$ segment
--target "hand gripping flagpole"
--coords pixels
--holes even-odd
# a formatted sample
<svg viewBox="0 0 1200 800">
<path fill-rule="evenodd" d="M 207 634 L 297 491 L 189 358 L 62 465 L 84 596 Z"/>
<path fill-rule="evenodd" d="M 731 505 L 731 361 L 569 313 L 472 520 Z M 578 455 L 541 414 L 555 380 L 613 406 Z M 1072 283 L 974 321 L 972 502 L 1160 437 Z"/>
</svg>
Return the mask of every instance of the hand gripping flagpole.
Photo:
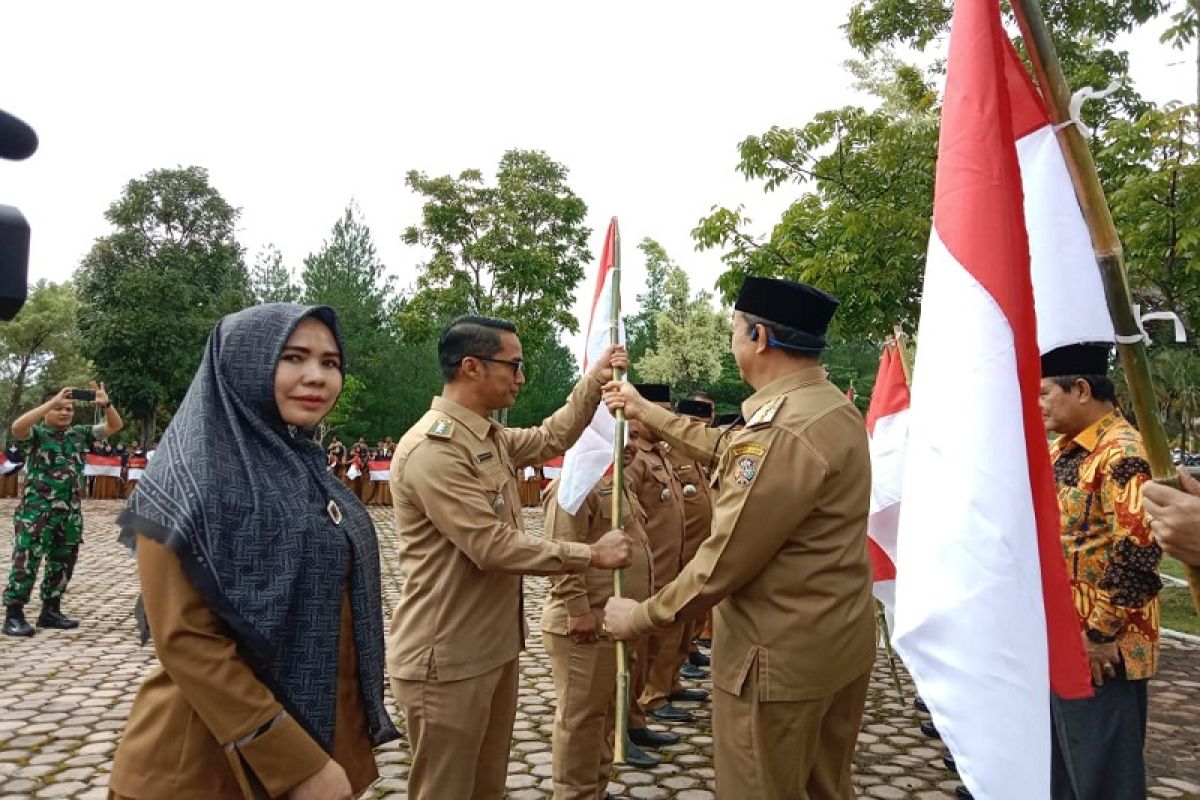
<svg viewBox="0 0 1200 800">
<path fill-rule="evenodd" d="M 628 721 L 630 684 L 628 644 L 618 639 L 614 644 L 617 662 L 614 737 L 614 763 L 625 763 L 628 737 Z M 615 415 L 615 427 L 613 441 L 613 468 L 612 517 L 614 525 L 621 526 L 623 519 L 624 489 L 624 453 L 626 422 L 624 410 L 619 408 Z M 613 235 L 613 264 L 610 274 L 612 285 L 610 315 L 610 344 L 620 344 L 620 284 L 621 274 L 620 235 L 616 217 L 612 219 Z M 613 596 L 623 597 L 624 570 L 613 569 Z M 625 373 L 614 369 L 613 378 L 622 382 L 627 377 Z"/>
<path fill-rule="evenodd" d="M 1179 482 L 1164 429 L 1160 418 L 1145 347 L 1145 338 L 1134 309 L 1120 241 L 1095 165 L 1082 132 L 1071 115 L 1071 94 L 1038 0 L 1015 0 L 1012 4 L 1042 95 L 1045 100 L 1089 231 L 1116 335 L 1118 350 L 1153 477 L 1157 481 L 1179 488 Z M 1194 606 L 1200 611 L 1200 566 L 1188 565 L 1188 578 Z"/>
</svg>

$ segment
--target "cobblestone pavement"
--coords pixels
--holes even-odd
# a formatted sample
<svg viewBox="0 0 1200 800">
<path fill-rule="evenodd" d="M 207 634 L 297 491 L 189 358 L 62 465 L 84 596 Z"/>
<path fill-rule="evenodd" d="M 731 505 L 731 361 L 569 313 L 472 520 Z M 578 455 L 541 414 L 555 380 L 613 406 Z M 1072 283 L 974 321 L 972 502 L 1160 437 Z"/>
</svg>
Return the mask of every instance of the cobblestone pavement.
<svg viewBox="0 0 1200 800">
<path fill-rule="evenodd" d="M 136 690 L 155 663 L 153 650 L 138 646 L 131 613 L 137 587 L 134 562 L 116 542 L 112 522 L 120 506 L 116 501 L 90 501 L 85 507 L 86 541 L 64 609 L 84 622 L 75 632 L 44 631 L 27 640 L 0 638 L 0 797 L 104 798 L 113 753 Z M 904 698 L 898 698 L 882 655 L 872 682 L 856 759 L 854 780 L 861 796 L 879 798 L 951 798 L 958 783 L 942 764 L 943 744 L 923 737 L 918 728 L 921 718 L 912 708 L 913 688 L 902 671 Z M 1161 670 L 1152 686 L 1148 753 L 1153 798 L 1177 798 L 1200 792 L 1200 644 L 1165 641 Z M 532 635 L 521 661 L 520 701 L 509 771 L 510 798 L 549 798 L 550 742 L 554 700 L 551 672 L 536 628 L 547 581 L 534 578 L 526 581 Z M 710 714 L 707 704 L 682 704 L 697 716 L 693 725 L 673 727 L 684 740 L 661 753 L 664 763 L 651 771 L 618 768 L 609 789 L 620 797 L 696 800 L 715 797 Z M 402 741 L 381 749 L 377 755 L 382 778 L 370 795 L 377 798 L 404 798 L 409 755 Z M 388 509 L 374 509 L 383 545 L 385 606 L 390 611 L 399 597 L 401 581 L 395 558 L 395 536 Z M 10 553 L 12 500 L 0 501 L 0 552 Z M 541 513 L 530 511 L 527 517 L 531 530 L 541 530 Z M 39 601 L 33 600 L 30 611 L 36 616 Z"/>
</svg>

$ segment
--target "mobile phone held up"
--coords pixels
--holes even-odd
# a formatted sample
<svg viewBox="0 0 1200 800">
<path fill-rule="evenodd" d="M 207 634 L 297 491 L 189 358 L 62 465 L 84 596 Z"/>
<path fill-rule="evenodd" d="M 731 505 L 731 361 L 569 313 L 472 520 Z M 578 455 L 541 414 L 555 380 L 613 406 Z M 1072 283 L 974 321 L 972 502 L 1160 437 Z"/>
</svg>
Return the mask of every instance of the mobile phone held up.
<svg viewBox="0 0 1200 800">
<path fill-rule="evenodd" d="M 90 402 L 94 401 L 96 397 L 96 393 L 94 390 L 86 389 L 71 389 L 70 394 L 70 399 L 78 401 Z"/>
</svg>

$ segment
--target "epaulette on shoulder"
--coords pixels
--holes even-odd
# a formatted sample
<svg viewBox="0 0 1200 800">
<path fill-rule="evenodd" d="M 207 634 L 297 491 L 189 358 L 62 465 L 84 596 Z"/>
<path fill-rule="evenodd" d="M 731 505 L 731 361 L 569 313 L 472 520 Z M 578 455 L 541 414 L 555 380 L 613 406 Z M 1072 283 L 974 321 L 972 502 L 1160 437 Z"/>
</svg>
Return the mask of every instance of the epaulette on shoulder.
<svg viewBox="0 0 1200 800">
<path fill-rule="evenodd" d="M 439 439 L 448 440 L 452 438 L 455 424 L 453 420 L 446 418 L 438 418 L 433 424 L 427 432 L 425 436 Z"/>
<path fill-rule="evenodd" d="M 758 409 L 746 422 L 746 428 L 753 428 L 767 425 L 771 423 L 780 408 L 786 399 L 786 394 L 782 394 L 770 400 Z"/>
</svg>

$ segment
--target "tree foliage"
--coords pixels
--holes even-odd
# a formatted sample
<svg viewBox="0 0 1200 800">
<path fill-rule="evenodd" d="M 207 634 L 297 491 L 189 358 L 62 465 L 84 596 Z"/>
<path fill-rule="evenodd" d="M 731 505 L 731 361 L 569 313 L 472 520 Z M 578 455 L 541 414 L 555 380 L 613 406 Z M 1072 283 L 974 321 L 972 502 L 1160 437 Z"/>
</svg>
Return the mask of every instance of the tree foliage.
<svg viewBox="0 0 1200 800">
<path fill-rule="evenodd" d="M 637 247 L 645 257 L 646 282 L 644 292 L 635 296 L 639 309 L 638 313 L 625 316 L 626 344 L 631 362 L 631 380 L 640 381 L 641 377 L 636 366 L 647 351 L 655 348 L 657 343 L 657 314 L 665 308 L 665 292 L 668 273 L 675 266 L 662 245 L 647 236 Z"/>
<path fill-rule="evenodd" d="M 407 329 L 428 336 L 437 326 L 460 314 L 477 314 L 504 318 L 516 323 L 524 342 L 548 342 L 560 331 L 576 332 L 579 325 L 572 312 L 576 288 L 584 276 L 583 264 L 591 257 L 586 244 L 591 231 L 585 224 L 587 207 L 566 183 L 568 170 L 541 151 L 510 150 L 501 157 L 493 184 L 486 184 L 480 169 L 468 169 L 455 176 L 430 177 L 419 171 L 408 172 L 405 184 L 424 199 L 421 222 L 405 229 L 405 242 L 427 248 L 431 256 L 419 266 L 420 275 L 404 316 Z"/>
<path fill-rule="evenodd" d="M 29 406 L 36 405 L 41 399 L 40 389 L 48 380 L 63 380 L 65 386 L 73 378 L 87 377 L 86 363 L 80 364 L 78 332 L 76 328 L 77 305 L 73 286 L 69 283 L 57 284 L 42 280 L 31 287 L 26 303 L 13 320 L 0 326 L 0 379 L 8 390 L 0 439 L 0 445 L 5 441 L 12 421 Z M 27 397 L 34 388 L 32 403 Z M 81 366 L 85 367 L 82 376 L 78 375 Z"/>
<path fill-rule="evenodd" d="M 250 272 L 250 284 L 252 293 L 256 303 L 297 302 L 301 296 L 301 289 L 296 284 L 290 269 L 284 265 L 282 254 L 274 244 L 269 244 L 256 256 L 255 263 Z"/>
<path fill-rule="evenodd" d="M 339 314 L 346 350 L 346 367 L 350 377 L 366 388 L 353 399 L 358 412 L 341 423 L 340 434 L 352 438 L 362 435 L 398 435 L 427 409 L 430 397 L 438 390 L 436 360 L 421 342 L 406 341 L 395 323 L 403 305 L 377 252 L 369 229 L 352 203 L 337 221 L 320 249 L 305 258 L 301 279 L 303 303 L 332 306 Z"/>
<path fill-rule="evenodd" d="M 654 346 L 647 349 L 633 365 L 641 381 L 670 384 L 675 395 L 682 397 L 698 391 L 704 391 L 720 379 L 722 371 L 722 353 L 729 350 L 730 334 L 728 316 L 714 309 L 711 295 L 704 291 L 691 296 L 689 280 L 685 271 L 661 253 L 666 278 L 660 285 L 654 277 L 648 278 L 648 294 L 661 290 L 661 296 L 652 301 L 660 309 L 654 312 Z"/>
<path fill-rule="evenodd" d="M 156 412 L 160 405 L 175 406 L 182 398 L 198 365 L 207 338 L 218 318 L 251 303 L 247 272 L 234 230 L 239 214 L 209 182 L 207 171 L 199 167 L 155 170 L 130 182 L 105 214 L 115 231 L 97 240 L 77 271 L 75 281 L 79 306 L 78 324 L 83 355 L 92 361 L 118 407 L 142 422 L 141 440 L 153 441 Z"/>
<path fill-rule="evenodd" d="M 874 72 L 864 64 L 856 68 L 882 102 L 874 111 L 852 106 L 820 113 L 807 125 L 793 129 L 774 127 L 762 135 L 750 136 L 739 145 L 739 171 L 748 179 L 761 181 L 769 192 L 790 185 L 806 189 L 765 237 L 753 234 L 742 210 L 716 207 L 692 232 L 699 249 L 720 248 L 729 269 L 718 282 L 726 299 L 732 298 L 746 275 L 782 276 L 821 286 L 843 301 L 832 330 L 881 338 L 895 323 L 913 324 L 919 305 L 919 290 L 930 226 L 937 139 L 937 111 L 934 92 L 917 70 L 888 61 L 878 63 Z"/>
</svg>

